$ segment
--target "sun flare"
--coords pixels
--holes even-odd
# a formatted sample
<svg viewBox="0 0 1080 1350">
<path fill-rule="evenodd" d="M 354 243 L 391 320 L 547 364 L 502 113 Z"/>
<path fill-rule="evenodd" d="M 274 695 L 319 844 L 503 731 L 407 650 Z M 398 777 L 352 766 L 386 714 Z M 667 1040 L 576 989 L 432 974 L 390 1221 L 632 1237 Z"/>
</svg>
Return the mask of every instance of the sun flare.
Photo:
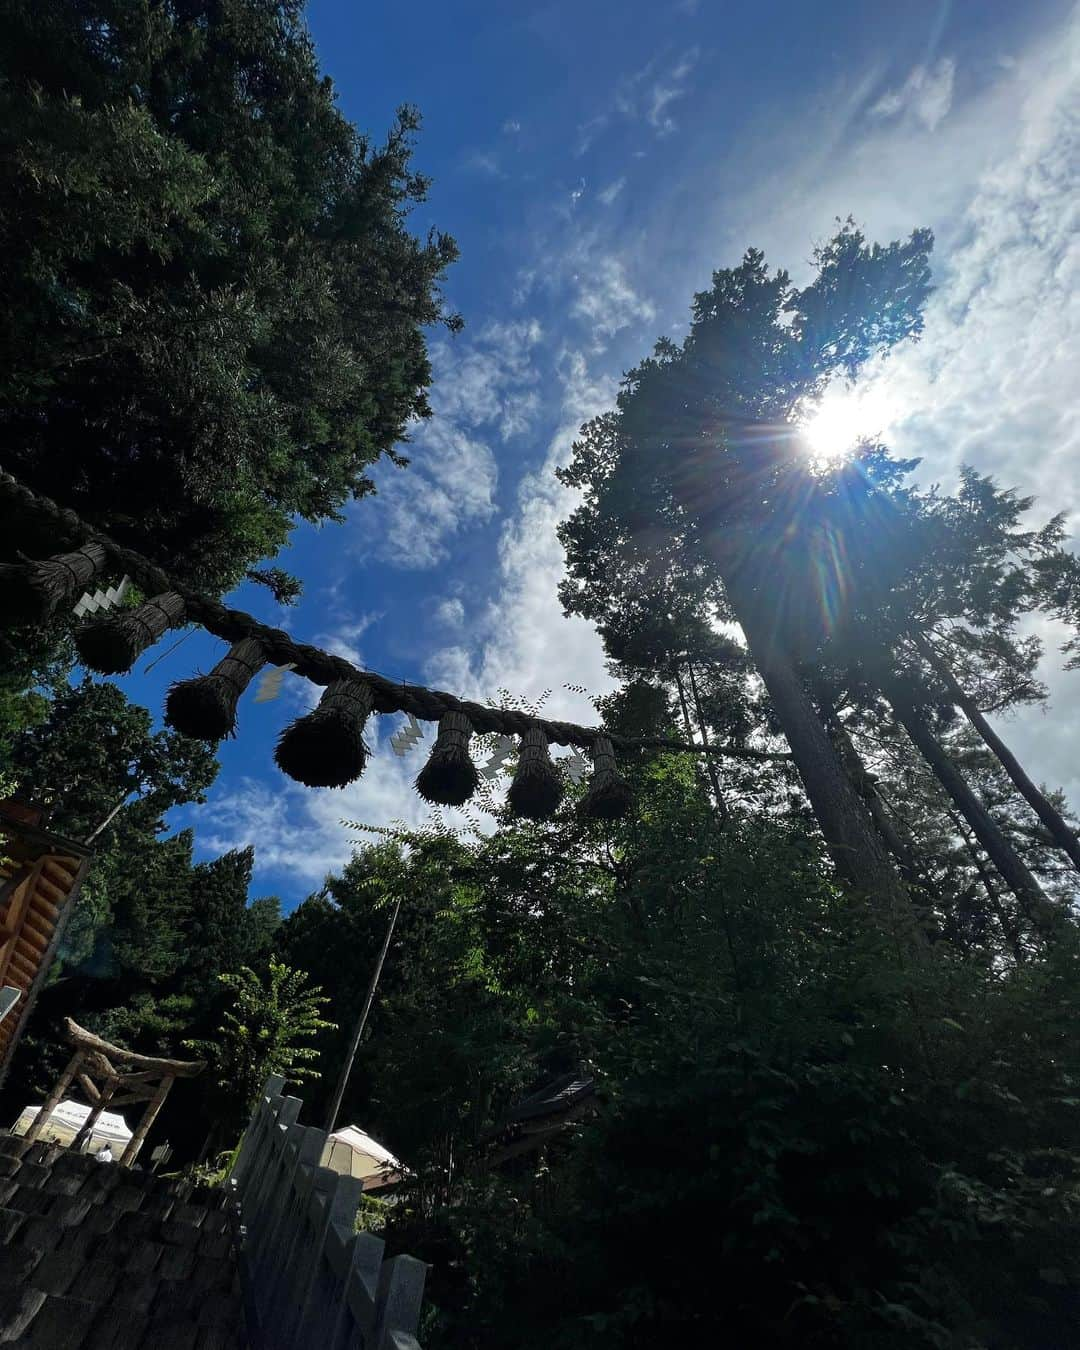
<svg viewBox="0 0 1080 1350">
<path fill-rule="evenodd" d="M 807 446 L 814 458 L 823 463 L 834 463 L 845 458 L 860 440 L 877 435 L 891 420 L 880 397 L 868 397 L 866 392 L 839 388 L 827 391 L 802 424 L 801 430 Z"/>
</svg>

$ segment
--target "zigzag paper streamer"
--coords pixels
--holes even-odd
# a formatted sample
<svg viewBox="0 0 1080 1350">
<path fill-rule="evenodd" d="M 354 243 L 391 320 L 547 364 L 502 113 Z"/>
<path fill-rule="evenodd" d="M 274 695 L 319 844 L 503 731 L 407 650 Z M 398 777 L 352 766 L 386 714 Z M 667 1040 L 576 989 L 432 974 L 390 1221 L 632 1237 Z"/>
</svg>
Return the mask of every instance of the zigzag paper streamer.
<svg viewBox="0 0 1080 1350">
<path fill-rule="evenodd" d="M 483 777 L 489 781 L 499 776 L 512 757 L 513 743 L 513 738 L 504 735 L 498 738 L 492 755 L 482 767 L 480 771 Z"/>
<path fill-rule="evenodd" d="M 84 593 L 74 608 L 75 617 L 82 619 L 87 614 L 96 613 L 100 610 L 105 611 L 120 603 L 125 597 L 130 586 L 130 579 L 126 574 L 117 587 L 104 590 L 99 589 L 92 594 Z"/>
<path fill-rule="evenodd" d="M 588 764 L 584 757 L 575 749 L 571 754 L 565 757 L 563 761 L 571 780 L 575 785 L 580 783 L 585 774 Z"/>
<path fill-rule="evenodd" d="M 410 712 L 406 724 L 400 728 L 390 738 L 390 745 L 397 757 L 402 757 L 423 739 L 423 731 L 415 718 Z"/>
<path fill-rule="evenodd" d="M 285 673 L 295 669 L 295 663 L 289 663 L 283 666 L 271 668 L 262 675 L 253 702 L 258 703 L 263 703 L 275 700 L 280 694 Z"/>
</svg>

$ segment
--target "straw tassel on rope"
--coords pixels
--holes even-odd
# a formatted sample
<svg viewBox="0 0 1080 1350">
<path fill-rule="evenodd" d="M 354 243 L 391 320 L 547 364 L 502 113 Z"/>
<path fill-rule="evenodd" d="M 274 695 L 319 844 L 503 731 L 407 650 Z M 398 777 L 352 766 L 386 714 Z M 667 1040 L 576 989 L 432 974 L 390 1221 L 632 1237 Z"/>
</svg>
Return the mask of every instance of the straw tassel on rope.
<svg viewBox="0 0 1080 1350">
<path fill-rule="evenodd" d="M 508 794 L 508 799 L 514 814 L 535 820 L 542 820 L 552 815 L 557 808 L 562 796 L 562 783 L 550 757 L 548 738 L 540 727 L 531 727 L 522 734 L 518 763 Z"/>
<path fill-rule="evenodd" d="M 370 684 L 362 680 L 340 679 L 328 685 L 316 709 L 295 721 L 283 732 L 275 751 L 275 759 L 279 767 L 291 777 L 309 787 L 343 787 L 360 777 L 365 766 L 368 752 L 363 740 L 365 724 L 375 704 Z"/>
<path fill-rule="evenodd" d="M 185 600 L 180 594 L 170 591 L 158 595 L 136 608 L 85 624 L 76 632 L 75 643 L 83 664 L 100 674 L 116 674 L 128 671 L 144 650 L 157 642 L 165 632 L 186 622 Z"/>
<path fill-rule="evenodd" d="M 44 621 L 60 606 L 74 601 L 104 568 L 107 561 L 106 550 L 99 543 L 91 542 L 74 552 L 55 556 L 39 561 L 27 559 L 20 563 L 0 565 L 0 624 L 11 625 Z"/>
<path fill-rule="evenodd" d="M 229 652 L 209 673 L 176 683 L 170 688 L 166 701 L 166 721 L 183 734 L 194 738 L 217 741 L 235 734 L 237 701 L 250 682 L 266 662 L 265 650 L 256 639 L 245 638 L 233 645 Z"/>
<path fill-rule="evenodd" d="M 471 798 L 479 785 L 479 773 L 469 754 L 469 741 L 473 728 L 467 716 L 452 710 L 441 717 L 436 741 L 428 761 L 416 779 L 417 792 L 427 801 L 438 805 L 461 806 Z"/>
<path fill-rule="evenodd" d="M 626 815 L 632 805 L 633 795 L 628 783 L 619 774 L 616 767 L 613 745 L 609 737 L 601 735 L 596 738 L 591 749 L 593 771 L 589 787 L 581 802 L 581 811 L 588 818 L 602 820 L 616 820 Z"/>
</svg>

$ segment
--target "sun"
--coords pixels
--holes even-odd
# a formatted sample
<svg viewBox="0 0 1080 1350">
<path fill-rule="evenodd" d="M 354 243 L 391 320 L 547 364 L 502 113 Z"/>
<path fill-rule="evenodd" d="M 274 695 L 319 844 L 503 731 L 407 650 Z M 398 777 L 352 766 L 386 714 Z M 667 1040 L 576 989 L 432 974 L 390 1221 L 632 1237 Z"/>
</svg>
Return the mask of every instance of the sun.
<svg viewBox="0 0 1080 1350">
<path fill-rule="evenodd" d="M 801 425 L 801 431 L 808 450 L 814 459 L 821 463 L 832 464 L 847 458 L 860 440 L 877 435 L 891 420 L 886 402 L 879 391 L 858 390 L 841 386 L 828 389 L 811 410 Z"/>
<path fill-rule="evenodd" d="M 816 459 L 832 462 L 843 458 L 859 438 L 860 431 L 858 409 L 842 397 L 826 396 L 802 425 L 802 433 L 809 449 Z"/>
</svg>

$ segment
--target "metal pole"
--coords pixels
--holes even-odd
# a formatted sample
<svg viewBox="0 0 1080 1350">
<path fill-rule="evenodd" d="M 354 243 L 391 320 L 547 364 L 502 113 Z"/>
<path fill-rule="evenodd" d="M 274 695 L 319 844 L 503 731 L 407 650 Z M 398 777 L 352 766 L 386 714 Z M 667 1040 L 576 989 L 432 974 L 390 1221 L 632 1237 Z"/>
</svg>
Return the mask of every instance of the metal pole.
<svg viewBox="0 0 1080 1350">
<path fill-rule="evenodd" d="M 333 1132 L 363 1031 L 371 1009 L 402 901 L 400 894 L 395 902 L 383 942 L 369 985 L 364 1005 L 356 1025 L 327 1116 L 326 1133 Z"/>
</svg>

